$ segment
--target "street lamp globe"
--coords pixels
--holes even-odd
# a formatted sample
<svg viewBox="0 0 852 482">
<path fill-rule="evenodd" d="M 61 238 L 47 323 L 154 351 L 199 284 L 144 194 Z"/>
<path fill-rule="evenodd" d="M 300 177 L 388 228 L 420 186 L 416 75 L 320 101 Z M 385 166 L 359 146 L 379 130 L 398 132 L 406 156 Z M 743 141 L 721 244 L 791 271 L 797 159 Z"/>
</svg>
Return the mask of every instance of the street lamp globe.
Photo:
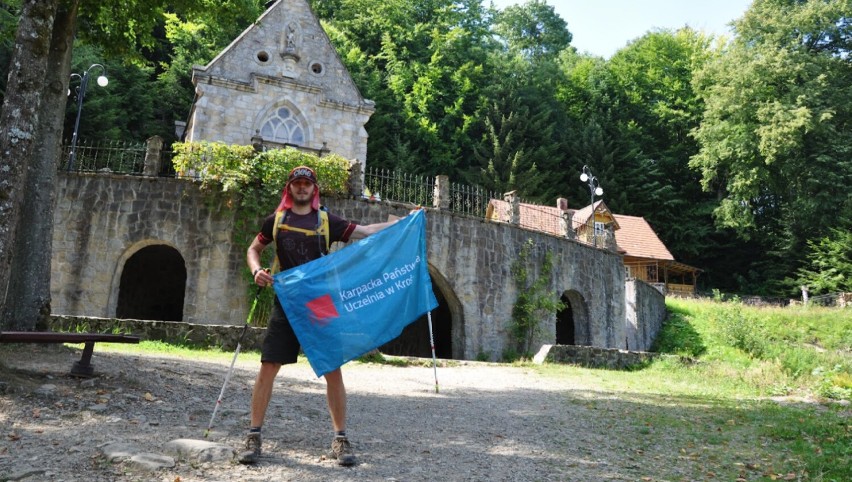
<svg viewBox="0 0 852 482">
<path fill-rule="evenodd" d="M 583 182 L 587 182 L 589 178 L 589 177 L 585 172 L 580 175 L 580 180 Z"/>
<path fill-rule="evenodd" d="M 104 87 L 108 85 L 108 78 L 104 75 L 107 69 L 101 64 L 93 64 L 81 74 L 73 73 L 70 76 L 72 80 L 76 78 L 80 80 L 80 84 L 77 90 L 77 112 L 71 144 L 67 169 L 69 172 L 74 170 L 74 166 L 76 158 L 76 147 L 78 138 L 79 126 L 83 103 L 86 93 L 91 71 L 96 68 L 101 68 L 102 74 L 96 80 L 99 86 Z M 70 97 L 70 80 L 68 94 Z"/>
<path fill-rule="evenodd" d="M 597 187 L 595 190 L 595 195 L 598 196 L 602 196 L 604 191 L 603 190 L 601 187 Z"/>
</svg>

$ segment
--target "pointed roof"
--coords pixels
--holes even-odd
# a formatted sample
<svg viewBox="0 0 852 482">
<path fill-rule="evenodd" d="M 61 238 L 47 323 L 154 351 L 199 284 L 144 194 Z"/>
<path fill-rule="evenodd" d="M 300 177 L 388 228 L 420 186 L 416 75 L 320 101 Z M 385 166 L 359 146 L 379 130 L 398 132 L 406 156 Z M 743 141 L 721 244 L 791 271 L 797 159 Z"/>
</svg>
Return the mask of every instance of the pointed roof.
<svg viewBox="0 0 852 482">
<path fill-rule="evenodd" d="M 673 257 L 666 247 L 643 217 L 612 214 L 618 222 L 621 228 L 615 232 L 616 243 L 619 249 L 626 256 L 655 259 L 660 260 L 674 261 Z"/>
<path fill-rule="evenodd" d="M 613 216 L 615 226 L 612 228 L 615 230 L 619 230 L 620 226 L 613 213 L 609 209 L 603 200 L 598 200 L 593 205 L 589 205 L 574 212 L 572 223 L 573 226 L 582 226 L 588 224 L 594 212 L 606 212 Z"/>
<path fill-rule="evenodd" d="M 357 98 L 357 107 L 372 113 L 375 108 L 374 102 L 364 98 L 339 56 L 330 39 L 306 0 L 278 0 L 205 66 L 193 65 L 193 82 L 197 83 L 201 77 L 218 78 L 239 85 L 251 85 L 262 78 L 285 83 L 301 89 L 311 91 L 321 88 L 331 101 L 346 105 L 345 99 Z M 307 45 L 301 45 L 302 54 L 315 58 L 333 59 L 330 65 L 325 66 L 325 72 L 334 72 L 334 75 L 294 78 L 282 77 L 281 73 L 286 61 L 280 51 L 284 27 L 298 29 L 298 37 L 306 42 L 310 39 L 318 39 Z M 243 67 L 247 63 L 253 66 L 250 70 Z M 306 63 L 307 59 L 303 58 L 301 62 Z M 262 55 L 265 60 L 260 61 Z"/>
</svg>

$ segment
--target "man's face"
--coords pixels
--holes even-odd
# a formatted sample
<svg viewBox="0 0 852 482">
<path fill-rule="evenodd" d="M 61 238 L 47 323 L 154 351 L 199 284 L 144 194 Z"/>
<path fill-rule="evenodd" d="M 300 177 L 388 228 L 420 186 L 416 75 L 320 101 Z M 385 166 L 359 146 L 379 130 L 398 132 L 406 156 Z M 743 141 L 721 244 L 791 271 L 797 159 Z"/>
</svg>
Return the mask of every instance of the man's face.
<svg viewBox="0 0 852 482">
<path fill-rule="evenodd" d="M 313 183 L 306 179 L 299 178 L 294 180 L 289 184 L 290 188 L 290 193 L 293 199 L 294 204 L 299 205 L 305 205 L 310 204 L 314 194 L 315 186 Z"/>
</svg>

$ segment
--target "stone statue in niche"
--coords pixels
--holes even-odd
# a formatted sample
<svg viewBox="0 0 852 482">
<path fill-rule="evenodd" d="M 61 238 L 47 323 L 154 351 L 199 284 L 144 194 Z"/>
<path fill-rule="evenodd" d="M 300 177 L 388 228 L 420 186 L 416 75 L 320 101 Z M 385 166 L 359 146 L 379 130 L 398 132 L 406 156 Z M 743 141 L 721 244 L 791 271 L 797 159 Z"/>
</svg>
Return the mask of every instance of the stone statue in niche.
<svg viewBox="0 0 852 482">
<path fill-rule="evenodd" d="M 288 29 L 286 39 L 286 43 L 285 48 L 289 50 L 295 50 L 295 32 L 292 26 L 288 26 Z"/>
<path fill-rule="evenodd" d="M 293 56 L 298 57 L 297 51 L 299 46 L 299 37 L 297 29 L 294 25 L 288 24 L 284 29 L 281 36 L 281 56 Z"/>
</svg>

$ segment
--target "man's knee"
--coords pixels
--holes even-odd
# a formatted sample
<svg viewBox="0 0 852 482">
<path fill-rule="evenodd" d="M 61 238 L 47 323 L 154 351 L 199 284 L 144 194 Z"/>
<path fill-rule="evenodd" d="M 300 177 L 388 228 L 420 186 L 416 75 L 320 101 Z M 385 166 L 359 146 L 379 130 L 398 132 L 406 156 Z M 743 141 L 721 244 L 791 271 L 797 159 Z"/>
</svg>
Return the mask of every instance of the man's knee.
<svg viewBox="0 0 852 482">
<path fill-rule="evenodd" d="M 258 373 L 258 380 L 264 380 L 272 378 L 276 376 L 282 365 L 283 364 L 278 363 L 266 362 L 262 362 L 261 367 Z"/>
<path fill-rule="evenodd" d="M 342 372 L 340 368 L 339 368 L 331 372 L 325 373 L 324 377 L 328 385 L 338 385 L 342 384 L 343 380 L 342 376 Z"/>
</svg>

